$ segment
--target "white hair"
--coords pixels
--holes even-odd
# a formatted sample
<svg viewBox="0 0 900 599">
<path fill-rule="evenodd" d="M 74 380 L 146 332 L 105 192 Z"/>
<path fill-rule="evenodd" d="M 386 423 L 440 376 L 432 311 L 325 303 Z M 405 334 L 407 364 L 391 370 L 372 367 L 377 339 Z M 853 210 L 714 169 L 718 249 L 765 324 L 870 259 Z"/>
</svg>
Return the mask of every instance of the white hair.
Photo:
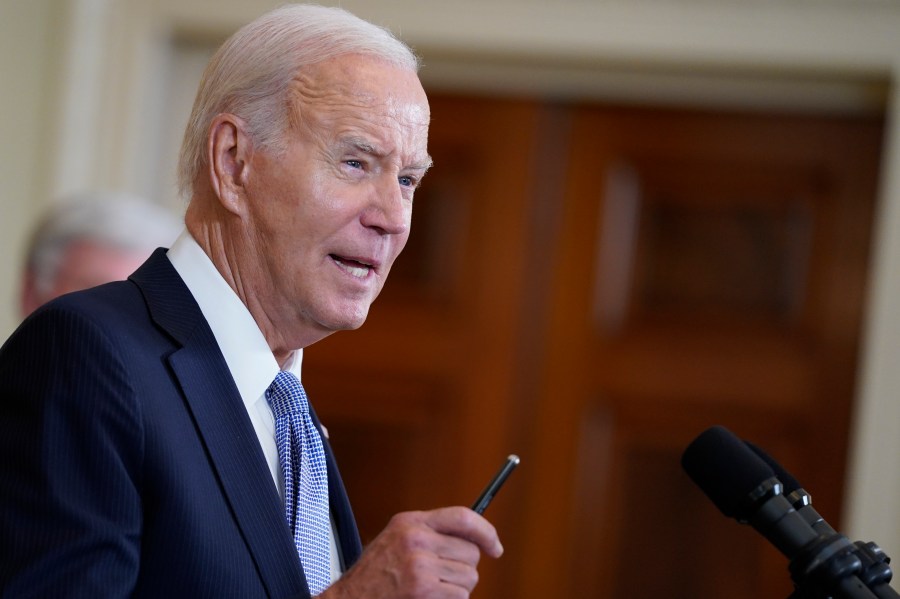
<svg viewBox="0 0 900 599">
<path fill-rule="evenodd" d="M 289 86 L 303 68 L 346 54 L 361 54 L 374 56 L 398 67 L 418 71 L 419 60 L 412 50 L 386 29 L 363 20 L 340 8 L 294 3 L 269 12 L 237 31 L 215 53 L 203 74 L 184 137 L 179 158 L 178 175 L 179 192 L 189 200 L 196 177 L 207 164 L 206 147 L 209 124 L 216 115 L 225 112 L 235 114 L 247 123 L 250 137 L 258 146 L 277 153 L 283 149 L 283 135 L 290 126 Z"/>
<path fill-rule="evenodd" d="M 130 251 L 144 251 L 148 254 L 157 247 L 169 245 L 176 239 L 183 226 L 180 220 L 162 206 L 128 193 L 95 191 L 75 194 L 60 199 L 59 203 L 45 214 L 32 234 L 27 251 L 26 267 L 33 277 L 36 289 L 43 294 L 49 293 L 54 286 L 64 255 L 71 244 L 84 241 Z"/>
</svg>

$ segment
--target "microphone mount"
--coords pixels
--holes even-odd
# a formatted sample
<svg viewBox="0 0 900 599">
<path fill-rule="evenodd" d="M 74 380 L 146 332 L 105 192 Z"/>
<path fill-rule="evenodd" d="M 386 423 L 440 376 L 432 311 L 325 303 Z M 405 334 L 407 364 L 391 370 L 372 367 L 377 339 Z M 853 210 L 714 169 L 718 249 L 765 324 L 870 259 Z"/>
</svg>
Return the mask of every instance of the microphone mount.
<svg viewBox="0 0 900 599">
<path fill-rule="evenodd" d="M 844 536 L 834 531 L 812 506 L 811 496 L 800 487 L 787 496 L 796 510 L 812 527 L 819 535 L 815 541 L 802 549 L 790 563 L 789 570 L 796 589 L 789 599 L 819 599 L 826 597 L 857 599 L 896 599 L 900 596 L 889 584 L 892 578 L 889 558 L 876 543 L 859 541 L 852 543 Z"/>
<path fill-rule="evenodd" d="M 718 426 L 704 431 L 685 451 L 681 461 L 685 471 L 723 513 L 751 526 L 759 532 L 790 560 L 789 569 L 795 590 L 789 599 L 900 599 L 900 595 L 888 585 L 892 577 L 889 557 L 874 543 L 852 543 L 843 535 L 836 532 L 813 508 L 811 497 L 790 474 L 760 449 L 739 439 L 724 427 Z"/>
</svg>

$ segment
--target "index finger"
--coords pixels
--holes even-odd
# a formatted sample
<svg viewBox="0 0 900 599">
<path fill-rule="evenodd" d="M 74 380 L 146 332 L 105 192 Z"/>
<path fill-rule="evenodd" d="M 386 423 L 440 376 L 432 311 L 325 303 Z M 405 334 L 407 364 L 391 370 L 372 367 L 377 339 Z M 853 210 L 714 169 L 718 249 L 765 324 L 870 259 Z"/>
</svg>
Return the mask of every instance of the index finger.
<svg viewBox="0 0 900 599">
<path fill-rule="evenodd" d="M 426 512 L 425 523 L 438 533 L 449 535 L 465 539 L 475 544 L 484 552 L 492 557 L 500 557 L 504 551 L 495 527 L 483 517 L 470 509 L 462 506 L 452 506 Z"/>
</svg>

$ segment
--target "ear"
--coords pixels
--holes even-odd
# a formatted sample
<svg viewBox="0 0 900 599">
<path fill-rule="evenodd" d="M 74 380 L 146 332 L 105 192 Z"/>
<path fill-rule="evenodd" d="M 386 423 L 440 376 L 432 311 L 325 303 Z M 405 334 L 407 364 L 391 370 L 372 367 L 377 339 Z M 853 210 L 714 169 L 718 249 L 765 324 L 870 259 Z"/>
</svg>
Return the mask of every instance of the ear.
<svg viewBox="0 0 900 599">
<path fill-rule="evenodd" d="M 246 196 L 245 190 L 250 171 L 250 164 L 253 150 L 251 140 L 245 132 L 245 122 L 234 114 L 222 113 L 215 116 L 210 125 L 207 143 L 207 154 L 211 187 L 225 210 L 240 216 L 244 214 L 246 204 L 245 200 Z"/>
</svg>

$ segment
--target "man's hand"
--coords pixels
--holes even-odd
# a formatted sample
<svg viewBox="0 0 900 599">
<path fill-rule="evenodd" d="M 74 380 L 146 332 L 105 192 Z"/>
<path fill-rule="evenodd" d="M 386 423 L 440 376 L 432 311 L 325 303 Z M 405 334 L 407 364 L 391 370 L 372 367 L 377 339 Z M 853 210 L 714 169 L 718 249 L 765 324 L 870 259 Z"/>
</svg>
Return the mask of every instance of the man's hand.
<svg viewBox="0 0 900 599">
<path fill-rule="evenodd" d="M 482 551 L 492 557 L 499 557 L 503 550 L 494 527 L 480 515 L 465 507 L 450 507 L 424 512 L 406 512 L 394 516 L 386 527 L 365 550 L 357 563 L 321 595 L 319 599 L 348 599 L 355 598 L 378 599 L 451 599 L 468 597 L 478 580 L 477 565 Z"/>
</svg>

